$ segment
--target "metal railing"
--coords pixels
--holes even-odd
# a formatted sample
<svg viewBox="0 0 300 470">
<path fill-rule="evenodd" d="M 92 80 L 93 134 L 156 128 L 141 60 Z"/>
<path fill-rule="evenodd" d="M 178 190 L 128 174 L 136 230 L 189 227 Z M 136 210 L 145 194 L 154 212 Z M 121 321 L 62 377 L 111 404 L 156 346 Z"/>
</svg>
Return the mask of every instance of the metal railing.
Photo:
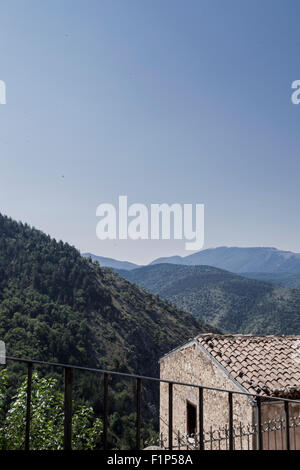
<svg viewBox="0 0 300 470">
<path fill-rule="evenodd" d="M 31 403 L 33 366 L 38 365 L 56 368 L 60 368 L 64 370 L 64 450 L 72 450 L 72 398 L 73 376 L 74 370 L 92 372 L 103 375 L 104 379 L 103 384 L 104 389 L 103 400 L 103 442 L 104 450 L 108 449 L 108 406 L 109 396 L 108 377 L 113 376 L 134 380 L 136 383 L 136 423 L 135 427 L 136 439 L 136 444 L 135 449 L 139 450 L 141 448 L 142 400 L 142 386 L 143 382 L 149 382 L 164 383 L 168 384 L 168 450 L 178 449 L 178 445 L 173 444 L 173 438 L 178 434 L 174 431 L 173 424 L 173 395 L 174 385 L 197 388 L 198 390 L 198 401 L 199 411 L 198 420 L 197 449 L 202 450 L 207 448 L 206 432 L 204 426 L 204 409 L 203 390 L 210 390 L 216 392 L 226 393 L 228 397 L 228 427 L 226 427 L 226 448 L 229 450 L 235 450 L 235 444 L 236 432 L 234 427 L 233 414 L 234 410 L 233 401 L 233 395 L 242 395 L 251 398 L 256 401 L 257 411 L 257 425 L 254 430 L 257 436 L 257 446 L 259 450 L 263 450 L 263 434 L 264 430 L 262 420 L 261 402 L 270 400 L 284 403 L 284 407 L 285 423 L 290 423 L 290 415 L 289 404 L 292 403 L 300 404 L 300 400 L 289 399 L 278 397 L 258 396 L 245 392 L 206 386 L 199 384 L 188 383 L 132 374 L 66 364 L 32 360 L 7 356 L 6 359 L 10 361 L 27 364 L 27 384 L 26 407 L 25 440 L 25 450 L 30 450 Z M 285 434 L 285 446 L 286 450 L 290 450 L 290 425 L 283 426 Z"/>
<path fill-rule="evenodd" d="M 264 421 L 262 425 L 262 433 L 265 443 L 264 450 L 280 450 L 285 448 L 286 423 L 282 416 Z M 253 424 L 245 424 L 240 422 L 234 426 L 233 431 L 234 450 L 251 450 L 253 447 L 253 443 L 258 433 L 257 425 Z M 214 428 L 211 425 L 209 431 L 204 431 L 203 438 L 204 447 L 209 450 L 227 450 L 229 447 L 229 429 L 227 425 Z M 174 433 L 174 440 L 173 450 L 199 450 L 200 434 L 196 433 L 190 435 L 181 433 L 180 430 Z M 290 418 L 289 426 L 290 430 L 290 443 L 292 450 L 300 450 L 300 443 L 297 439 L 297 430 L 300 429 L 300 415 Z M 159 444 L 162 449 L 168 449 L 168 437 L 160 432 Z"/>
</svg>

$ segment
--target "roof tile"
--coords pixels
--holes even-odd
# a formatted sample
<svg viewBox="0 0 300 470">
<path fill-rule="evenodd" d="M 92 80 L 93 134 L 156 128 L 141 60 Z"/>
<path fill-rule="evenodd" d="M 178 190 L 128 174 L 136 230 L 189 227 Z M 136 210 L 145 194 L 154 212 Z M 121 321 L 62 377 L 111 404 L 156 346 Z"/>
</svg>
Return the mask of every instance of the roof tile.
<svg viewBox="0 0 300 470">
<path fill-rule="evenodd" d="M 251 393 L 260 393 L 263 395 L 271 395 L 280 394 L 280 396 L 288 395 L 300 398 L 300 336 L 274 336 L 252 335 L 222 335 L 202 334 L 196 338 L 201 346 L 205 348 L 232 376 L 235 380 Z"/>
</svg>

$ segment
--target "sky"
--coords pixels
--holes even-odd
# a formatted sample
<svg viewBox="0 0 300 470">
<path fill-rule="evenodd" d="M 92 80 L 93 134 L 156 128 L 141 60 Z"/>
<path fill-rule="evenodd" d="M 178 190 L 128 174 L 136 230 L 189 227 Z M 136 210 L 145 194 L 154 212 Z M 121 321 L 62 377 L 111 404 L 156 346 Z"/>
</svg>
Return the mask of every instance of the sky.
<svg viewBox="0 0 300 470">
<path fill-rule="evenodd" d="M 99 240 L 96 236 L 96 207 L 103 202 L 117 205 L 119 195 L 127 195 L 129 203 L 205 204 L 205 248 L 220 246 L 269 246 L 300 252 L 299 176 L 300 170 L 300 106 L 291 103 L 291 82 L 300 79 L 300 3 L 296 0 L 163 0 L 44 0 L 3 0 L 1 4 L 0 27 L 0 79 L 6 82 L 7 103 L 0 106 L 0 212 L 36 227 L 56 238 L 70 243 L 81 251 L 143 264 L 161 256 L 188 255 L 184 240 Z"/>
</svg>

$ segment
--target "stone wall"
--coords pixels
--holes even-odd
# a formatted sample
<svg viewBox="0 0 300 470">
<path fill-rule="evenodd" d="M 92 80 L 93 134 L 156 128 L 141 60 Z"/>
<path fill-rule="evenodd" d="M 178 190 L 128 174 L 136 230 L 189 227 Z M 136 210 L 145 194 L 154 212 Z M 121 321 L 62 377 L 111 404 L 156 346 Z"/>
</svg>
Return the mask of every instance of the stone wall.
<svg viewBox="0 0 300 470">
<path fill-rule="evenodd" d="M 160 378 L 182 382 L 225 389 L 235 391 L 242 391 L 226 374 L 193 340 L 192 342 L 161 359 L 160 364 Z M 173 385 L 173 443 L 177 446 L 177 435 L 184 436 L 187 432 L 187 418 L 186 413 L 187 401 L 197 407 L 197 434 L 199 430 L 199 390 L 196 388 L 178 385 Z M 204 419 L 204 432 L 209 433 L 211 429 L 215 430 L 228 425 L 228 393 L 204 390 L 204 405 L 203 409 Z M 234 426 L 238 427 L 240 424 L 245 427 L 253 425 L 253 406 L 251 406 L 249 398 L 242 395 L 233 395 L 233 412 Z M 168 446 L 168 384 L 161 383 L 160 388 L 160 431 L 165 441 L 165 445 Z M 221 449 L 226 448 L 226 443 L 222 440 Z M 246 442 L 238 442 L 238 446 L 246 446 Z M 249 447 L 253 448 L 253 439 L 251 438 Z M 214 443 L 213 448 L 218 448 L 218 443 Z"/>
</svg>

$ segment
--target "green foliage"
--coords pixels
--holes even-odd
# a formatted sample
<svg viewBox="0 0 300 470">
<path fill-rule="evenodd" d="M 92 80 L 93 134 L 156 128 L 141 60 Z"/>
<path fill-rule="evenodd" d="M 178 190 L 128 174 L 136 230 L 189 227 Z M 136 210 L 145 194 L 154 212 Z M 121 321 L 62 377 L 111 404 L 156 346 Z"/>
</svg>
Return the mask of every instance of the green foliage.
<svg viewBox="0 0 300 470">
<path fill-rule="evenodd" d="M 300 334 L 300 290 L 280 287 L 264 282 L 246 278 L 220 269 L 208 266 L 191 266 L 164 264 L 158 264 L 120 273 L 127 279 L 160 296 L 178 307 L 190 312 L 196 317 L 217 327 L 224 331 L 232 333 L 276 334 Z"/>
<path fill-rule="evenodd" d="M 197 320 L 191 315 L 174 307 L 121 278 L 111 270 L 101 269 L 99 264 L 83 258 L 77 250 L 65 243 L 56 241 L 41 232 L 26 225 L 15 222 L 0 214 L 0 338 L 5 341 L 8 355 L 20 357 L 135 373 L 150 376 L 158 376 L 158 361 L 161 356 L 201 331 L 209 331 L 210 327 Z M 126 447 L 124 436 L 133 423 L 129 417 L 135 412 L 135 391 L 133 380 L 122 381 L 115 379 L 110 382 L 109 414 L 117 413 L 122 421 L 121 434 L 111 434 L 110 447 Z M 74 384 L 74 401 L 93 408 L 97 416 L 103 415 L 103 383 L 100 377 L 76 373 Z M 158 387 L 146 382 L 143 386 L 143 421 L 147 439 L 158 426 Z M 15 393 L 16 388 L 25 371 L 20 365 L 9 363 L 9 375 L 7 403 Z M 48 378 L 51 373 L 61 386 L 62 378 L 58 371 L 39 368 L 39 377 Z M 151 418 L 154 425 L 149 425 Z"/>
<path fill-rule="evenodd" d="M 250 279 L 254 279 L 262 281 L 267 282 L 284 287 L 296 288 L 300 288 L 300 273 L 296 273 L 282 272 L 278 273 L 260 272 L 251 272 L 249 273 L 241 273 L 240 275 Z"/>
<path fill-rule="evenodd" d="M 128 450 L 136 448 L 136 413 L 131 413 L 127 416 L 121 416 L 118 412 L 114 412 L 110 417 L 109 424 L 109 437 L 112 447 L 116 448 L 120 447 L 124 450 Z M 151 445 L 157 445 L 159 438 L 159 433 L 155 429 L 156 426 L 154 420 L 150 419 L 147 427 L 141 427 L 141 448 Z"/>
<path fill-rule="evenodd" d="M 48 378 L 39 378 L 37 373 L 33 373 L 32 381 L 31 420 L 30 445 L 31 450 L 58 450 L 63 449 L 64 423 L 64 398 L 62 393 L 58 391 L 57 380 Z M 7 411 L 1 420 L 0 430 L 2 450 L 16 450 L 24 448 L 25 438 L 26 399 L 27 383 L 27 378 L 21 385 L 10 403 Z M 73 434 L 72 443 L 73 449 L 95 449 L 99 443 L 102 430 L 102 421 L 98 418 L 94 418 L 93 408 L 81 405 L 74 409 L 72 421 L 73 427 Z M 7 375 L 1 371 L 0 392 L 0 396 L 4 396 L 7 383 Z"/>
<path fill-rule="evenodd" d="M 8 375 L 5 369 L 1 369 L 3 370 L 0 370 L 0 423 L 3 421 L 4 417 L 4 411 L 6 395 L 6 392 L 8 384 Z"/>
</svg>

